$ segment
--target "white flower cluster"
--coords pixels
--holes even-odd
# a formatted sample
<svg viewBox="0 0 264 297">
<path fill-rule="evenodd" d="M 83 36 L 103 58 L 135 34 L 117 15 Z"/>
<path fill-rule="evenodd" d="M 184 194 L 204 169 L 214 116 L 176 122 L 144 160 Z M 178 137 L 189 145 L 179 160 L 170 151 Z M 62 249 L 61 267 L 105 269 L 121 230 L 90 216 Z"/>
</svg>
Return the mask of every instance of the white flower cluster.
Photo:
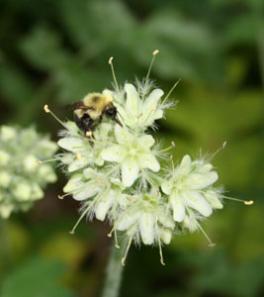
<svg viewBox="0 0 264 297">
<path fill-rule="evenodd" d="M 192 161 L 189 155 L 184 156 L 180 164 L 168 172 L 161 170 L 161 157 L 162 151 L 160 151 L 153 136 L 149 134 L 149 129 L 154 127 L 155 121 L 163 117 L 165 108 L 169 106 L 166 99 L 162 99 L 163 91 L 152 87 L 147 80 L 144 85 L 136 86 L 127 82 L 123 87 L 107 93 L 113 97 L 113 104 L 117 107 L 119 124 L 114 121 L 105 119 L 94 128 L 93 138 L 86 137 L 74 122 L 63 123 L 66 128 L 57 144 L 65 151 L 57 156 L 67 168 L 69 180 L 64 188 L 65 196 L 70 195 L 75 199 L 82 202 L 82 214 L 73 231 L 83 217 L 96 218 L 101 221 L 108 220 L 112 226 L 111 234 L 124 233 L 127 237 L 127 247 L 124 259 L 132 242 L 141 243 L 148 245 L 157 244 L 160 248 L 161 263 L 163 263 L 161 244 L 170 244 L 173 234 L 181 232 L 185 229 L 193 231 L 198 228 L 203 231 L 199 223 L 202 219 L 210 216 L 214 209 L 223 208 L 221 191 L 213 186 L 219 177 L 210 163 L 202 159 Z"/>
<path fill-rule="evenodd" d="M 21 129 L 8 126 L 2 126 L 0 130 L 0 217 L 4 218 L 8 218 L 12 212 L 21 210 L 24 211 L 28 209 L 32 206 L 33 202 L 43 197 L 43 187 L 48 183 L 56 181 L 56 176 L 52 167 L 48 164 L 39 162 L 41 160 L 50 158 L 57 150 L 57 145 L 46 138 L 37 134 L 37 132 L 32 128 Z"/>
</svg>

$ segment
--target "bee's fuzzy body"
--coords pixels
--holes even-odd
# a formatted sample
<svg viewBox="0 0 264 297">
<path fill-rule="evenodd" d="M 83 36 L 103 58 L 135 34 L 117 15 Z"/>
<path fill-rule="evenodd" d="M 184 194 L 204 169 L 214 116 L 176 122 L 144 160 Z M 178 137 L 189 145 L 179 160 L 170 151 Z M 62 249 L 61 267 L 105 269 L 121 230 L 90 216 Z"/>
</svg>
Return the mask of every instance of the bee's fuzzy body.
<svg viewBox="0 0 264 297">
<path fill-rule="evenodd" d="M 75 107 L 74 112 L 74 119 L 79 128 L 88 136 L 92 136 L 92 132 L 94 129 L 101 121 L 103 116 L 105 115 L 115 120 L 116 120 L 117 111 L 115 106 L 113 104 L 113 100 L 112 96 L 108 94 L 96 93 L 90 93 L 84 97 L 82 101 L 77 102 L 74 106 Z"/>
</svg>

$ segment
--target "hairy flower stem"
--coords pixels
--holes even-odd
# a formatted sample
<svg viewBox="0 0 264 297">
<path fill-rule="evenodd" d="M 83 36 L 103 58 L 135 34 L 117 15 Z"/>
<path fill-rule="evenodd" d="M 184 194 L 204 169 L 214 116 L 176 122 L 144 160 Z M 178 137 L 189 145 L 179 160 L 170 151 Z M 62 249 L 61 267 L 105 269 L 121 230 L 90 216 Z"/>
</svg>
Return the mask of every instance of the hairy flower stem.
<svg viewBox="0 0 264 297">
<path fill-rule="evenodd" d="M 102 297 L 118 297 L 122 278 L 123 266 L 121 262 L 125 248 L 126 241 L 124 239 L 120 244 L 120 248 L 116 248 L 114 242 L 113 242 L 110 253 L 109 257 L 104 286 L 103 290 Z"/>
</svg>

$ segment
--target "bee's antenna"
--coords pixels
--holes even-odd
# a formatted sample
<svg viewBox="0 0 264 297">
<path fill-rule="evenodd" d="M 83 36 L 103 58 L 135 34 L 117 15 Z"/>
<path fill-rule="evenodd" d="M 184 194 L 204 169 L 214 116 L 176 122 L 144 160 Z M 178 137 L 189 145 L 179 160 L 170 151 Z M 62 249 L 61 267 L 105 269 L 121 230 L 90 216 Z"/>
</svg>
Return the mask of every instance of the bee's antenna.
<svg viewBox="0 0 264 297">
<path fill-rule="evenodd" d="M 180 82 L 181 80 L 181 78 L 177 80 L 171 88 L 165 97 L 163 101 L 164 104 L 166 101 L 170 96 L 174 90 Z"/>
<path fill-rule="evenodd" d="M 159 50 L 157 49 L 155 50 L 154 50 L 152 54 L 152 58 L 149 66 L 147 74 L 145 78 L 146 83 L 149 79 L 151 71 L 157 55 L 159 54 Z"/>
<path fill-rule="evenodd" d="M 63 121 L 62 121 L 50 110 L 48 105 L 46 103 L 43 108 L 46 113 L 50 113 L 60 124 L 68 130 L 68 128 Z"/>
<path fill-rule="evenodd" d="M 108 63 L 110 66 L 113 79 L 115 86 L 118 91 L 119 87 L 115 73 L 115 71 L 113 63 L 113 57 L 110 57 L 108 61 Z"/>
</svg>

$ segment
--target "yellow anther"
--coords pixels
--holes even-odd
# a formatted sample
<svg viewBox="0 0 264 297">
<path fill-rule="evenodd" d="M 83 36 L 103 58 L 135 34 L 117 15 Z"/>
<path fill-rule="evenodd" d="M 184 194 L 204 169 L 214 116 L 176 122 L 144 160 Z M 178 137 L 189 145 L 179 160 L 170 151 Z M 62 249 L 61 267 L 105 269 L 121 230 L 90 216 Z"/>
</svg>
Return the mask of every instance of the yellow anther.
<svg viewBox="0 0 264 297">
<path fill-rule="evenodd" d="M 44 106 L 44 110 L 46 113 L 50 113 L 50 110 L 47 104 L 45 105 Z"/>
</svg>

